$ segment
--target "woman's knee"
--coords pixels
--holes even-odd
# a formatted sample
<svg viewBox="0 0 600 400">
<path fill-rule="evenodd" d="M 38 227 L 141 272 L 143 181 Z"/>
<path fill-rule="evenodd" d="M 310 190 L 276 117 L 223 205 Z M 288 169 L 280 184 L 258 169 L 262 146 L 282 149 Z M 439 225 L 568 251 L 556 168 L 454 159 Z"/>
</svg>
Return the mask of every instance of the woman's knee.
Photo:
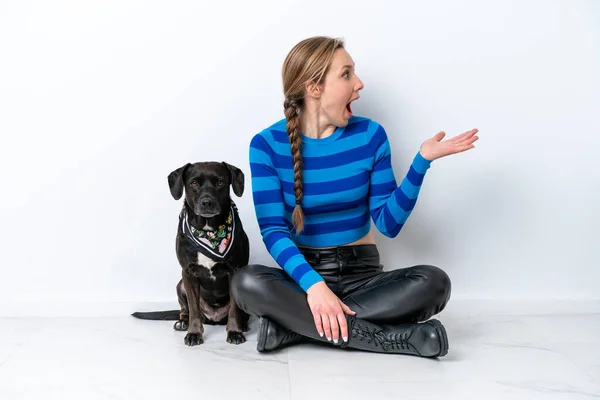
<svg viewBox="0 0 600 400">
<path fill-rule="evenodd" d="M 259 313 L 265 300 L 266 294 L 270 290 L 269 286 L 273 281 L 278 279 L 278 270 L 274 268 L 258 264 L 250 264 L 238 270 L 231 279 L 230 288 L 231 295 L 238 306 L 247 313 L 254 314 Z"/>
<path fill-rule="evenodd" d="M 243 298 L 249 295 L 261 292 L 263 283 L 261 277 L 272 268 L 266 266 L 257 264 L 250 264 L 238 270 L 232 277 L 230 290 L 234 298 Z"/>
<path fill-rule="evenodd" d="M 425 286 L 425 290 L 438 299 L 440 303 L 445 303 L 449 300 L 451 292 L 451 281 L 447 273 L 440 268 L 432 265 L 422 265 L 415 267 L 418 272 L 423 278 L 423 283 Z"/>
</svg>

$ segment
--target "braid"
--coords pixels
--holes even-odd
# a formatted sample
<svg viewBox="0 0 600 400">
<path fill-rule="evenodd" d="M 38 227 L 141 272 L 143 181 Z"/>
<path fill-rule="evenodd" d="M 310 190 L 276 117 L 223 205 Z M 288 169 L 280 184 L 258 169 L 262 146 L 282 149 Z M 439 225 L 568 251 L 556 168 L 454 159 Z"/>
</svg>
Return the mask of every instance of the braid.
<svg viewBox="0 0 600 400">
<path fill-rule="evenodd" d="M 299 130 L 300 124 L 298 110 L 300 105 L 298 101 L 287 98 L 284 102 L 284 113 L 287 120 L 286 128 L 291 147 L 291 152 L 293 157 L 294 171 L 294 189 L 296 201 L 296 205 L 293 212 L 292 217 L 293 222 L 296 228 L 296 233 L 300 233 L 304 227 L 304 216 L 302 210 L 301 203 L 303 196 L 302 169 L 302 161 L 301 148 L 302 142 Z"/>
</svg>

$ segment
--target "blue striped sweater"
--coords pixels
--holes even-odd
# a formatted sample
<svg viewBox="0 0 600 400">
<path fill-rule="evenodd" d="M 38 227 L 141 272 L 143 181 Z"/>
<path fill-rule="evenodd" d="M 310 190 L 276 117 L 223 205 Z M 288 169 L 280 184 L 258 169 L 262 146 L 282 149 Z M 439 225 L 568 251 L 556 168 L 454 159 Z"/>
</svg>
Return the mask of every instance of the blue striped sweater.
<svg viewBox="0 0 600 400">
<path fill-rule="evenodd" d="M 297 246 L 326 247 L 348 244 L 360 238 L 369 232 L 372 219 L 378 230 L 387 237 L 396 237 L 414 208 L 424 176 L 431 163 L 418 152 L 400 186 L 398 186 L 391 165 L 390 145 L 384 128 L 376 122 L 368 118 L 353 116 L 345 127 L 338 127 L 331 136 L 319 139 L 302 136 L 303 178 L 303 195 L 302 206 L 305 217 L 304 231 L 296 235 L 291 217 L 295 206 L 293 162 L 286 130 L 286 119 L 281 120 L 257 134 L 251 140 L 249 154 L 252 190 L 256 216 L 262 237 L 268 251 L 275 260 L 300 286 L 304 291 L 323 279 L 306 261 Z"/>
</svg>

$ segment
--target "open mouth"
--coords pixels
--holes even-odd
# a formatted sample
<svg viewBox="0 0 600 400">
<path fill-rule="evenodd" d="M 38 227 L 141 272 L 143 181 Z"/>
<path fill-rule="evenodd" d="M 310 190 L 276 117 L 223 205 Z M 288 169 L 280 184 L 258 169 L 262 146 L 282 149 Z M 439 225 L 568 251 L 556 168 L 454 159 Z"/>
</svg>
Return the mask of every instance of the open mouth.
<svg viewBox="0 0 600 400">
<path fill-rule="evenodd" d="M 349 102 L 348 102 L 346 106 L 346 110 L 350 116 L 351 118 L 353 114 L 352 112 L 351 105 L 352 102 L 357 100 L 358 98 L 358 97 L 354 99 L 353 99 Z"/>
</svg>

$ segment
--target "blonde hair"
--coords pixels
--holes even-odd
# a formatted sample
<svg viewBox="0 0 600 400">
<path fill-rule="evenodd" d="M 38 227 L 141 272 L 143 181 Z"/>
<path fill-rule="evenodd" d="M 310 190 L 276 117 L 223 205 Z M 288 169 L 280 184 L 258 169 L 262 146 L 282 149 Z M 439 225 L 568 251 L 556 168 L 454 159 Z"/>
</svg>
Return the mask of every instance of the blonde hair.
<svg viewBox="0 0 600 400">
<path fill-rule="evenodd" d="M 292 219 L 298 233 L 304 229 L 304 217 L 301 205 L 303 194 L 302 171 L 302 160 L 301 149 L 302 143 L 299 128 L 300 123 L 299 114 L 304 105 L 305 87 L 307 83 L 321 84 L 333 59 L 335 51 L 344 47 L 344 39 L 316 36 L 303 40 L 294 46 L 287 56 L 283 64 L 282 73 L 284 97 L 284 114 L 287 120 L 286 127 L 290 144 L 294 167 L 294 190 L 296 201 L 296 205 L 293 212 Z"/>
</svg>

